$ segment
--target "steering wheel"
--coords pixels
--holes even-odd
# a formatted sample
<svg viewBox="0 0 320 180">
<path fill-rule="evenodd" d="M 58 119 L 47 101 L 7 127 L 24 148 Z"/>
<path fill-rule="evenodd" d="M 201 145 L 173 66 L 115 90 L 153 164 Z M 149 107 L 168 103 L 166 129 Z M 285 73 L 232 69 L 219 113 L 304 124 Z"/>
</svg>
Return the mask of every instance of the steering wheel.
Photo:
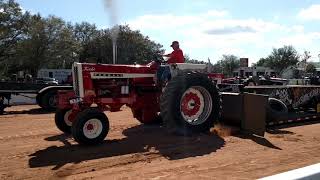
<svg viewBox="0 0 320 180">
<path fill-rule="evenodd" d="M 168 60 L 167 62 L 164 57 L 166 56 L 161 55 L 160 58 L 158 58 L 154 61 L 162 65 L 164 65 L 168 64 Z"/>
</svg>

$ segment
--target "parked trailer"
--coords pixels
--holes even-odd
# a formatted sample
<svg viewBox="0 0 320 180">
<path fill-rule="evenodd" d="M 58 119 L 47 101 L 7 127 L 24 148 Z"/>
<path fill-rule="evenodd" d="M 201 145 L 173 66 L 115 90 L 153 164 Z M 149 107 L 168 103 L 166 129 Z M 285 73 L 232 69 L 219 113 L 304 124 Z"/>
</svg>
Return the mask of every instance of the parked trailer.
<svg viewBox="0 0 320 180">
<path fill-rule="evenodd" d="M 26 83 L 12 82 L 0 82 L 0 114 L 3 114 L 5 109 L 6 108 L 11 106 L 10 100 L 12 95 L 21 95 L 27 97 L 29 97 L 23 94 L 36 94 L 36 101 L 39 106 L 48 111 L 51 111 L 56 109 L 56 97 L 58 90 L 68 90 L 72 89 L 72 86 L 49 86 L 45 84 Z"/>
</svg>

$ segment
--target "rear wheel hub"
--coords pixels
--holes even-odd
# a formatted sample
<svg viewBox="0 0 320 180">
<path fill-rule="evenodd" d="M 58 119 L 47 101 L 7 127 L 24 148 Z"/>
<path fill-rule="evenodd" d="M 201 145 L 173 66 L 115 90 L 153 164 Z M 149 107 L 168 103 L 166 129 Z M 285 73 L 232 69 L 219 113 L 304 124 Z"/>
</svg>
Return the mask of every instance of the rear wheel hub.
<svg viewBox="0 0 320 180">
<path fill-rule="evenodd" d="M 186 94 L 185 95 L 182 99 L 182 105 L 181 103 L 182 111 L 185 115 L 186 115 L 190 117 L 195 115 L 200 111 L 202 107 L 200 107 L 201 105 L 201 101 L 200 103 L 202 97 L 200 96 L 199 98 L 198 94 L 197 94 L 193 92 L 190 92 Z"/>
<path fill-rule="evenodd" d="M 192 86 L 185 91 L 181 98 L 180 105 L 180 110 L 181 114 L 185 121 L 186 121 L 190 124 L 195 125 L 201 124 L 206 121 L 210 114 L 212 110 L 212 98 L 210 94 L 205 88 L 198 86 Z"/>
</svg>

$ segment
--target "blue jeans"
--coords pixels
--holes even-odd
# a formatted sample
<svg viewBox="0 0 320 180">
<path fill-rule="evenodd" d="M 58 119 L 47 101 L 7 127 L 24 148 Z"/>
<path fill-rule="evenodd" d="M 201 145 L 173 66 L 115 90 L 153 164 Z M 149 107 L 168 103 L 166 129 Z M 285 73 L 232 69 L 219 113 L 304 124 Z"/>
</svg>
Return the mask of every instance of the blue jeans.
<svg viewBox="0 0 320 180">
<path fill-rule="evenodd" d="M 170 67 L 168 66 L 160 66 L 159 70 L 157 72 L 157 78 L 162 82 L 168 81 L 171 77 Z"/>
</svg>

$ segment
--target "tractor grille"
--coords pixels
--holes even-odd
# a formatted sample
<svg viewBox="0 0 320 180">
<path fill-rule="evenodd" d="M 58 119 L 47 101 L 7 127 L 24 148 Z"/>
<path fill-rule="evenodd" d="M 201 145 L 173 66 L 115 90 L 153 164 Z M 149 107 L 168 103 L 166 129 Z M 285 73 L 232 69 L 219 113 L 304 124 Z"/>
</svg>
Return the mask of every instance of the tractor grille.
<svg viewBox="0 0 320 180">
<path fill-rule="evenodd" d="M 78 67 L 75 63 L 73 66 L 73 75 L 72 73 L 73 77 L 73 85 L 74 91 L 76 95 L 76 96 L 80 96 L 79 87 L 79 80 Z"/>
</svg>

